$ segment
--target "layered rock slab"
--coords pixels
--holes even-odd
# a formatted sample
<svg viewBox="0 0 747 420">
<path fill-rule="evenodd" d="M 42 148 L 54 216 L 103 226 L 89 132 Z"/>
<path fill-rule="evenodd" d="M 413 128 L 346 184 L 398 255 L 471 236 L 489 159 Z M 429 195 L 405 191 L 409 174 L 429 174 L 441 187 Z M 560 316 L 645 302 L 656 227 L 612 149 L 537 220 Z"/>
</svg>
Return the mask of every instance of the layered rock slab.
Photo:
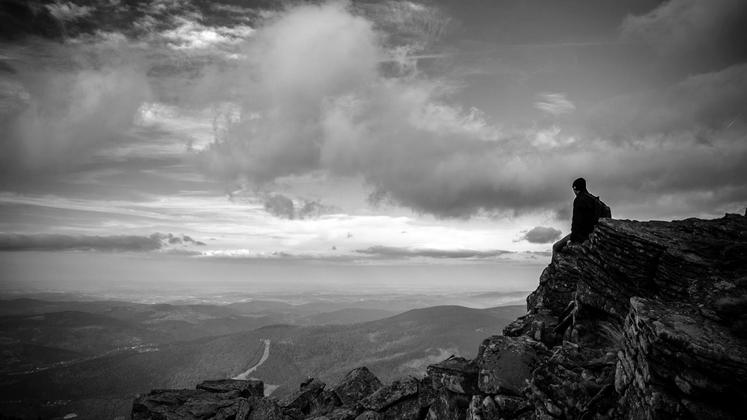
<svg viewBox="0 0 747 420">
<path fill-rule="evenodd" d="M 704 317 L 698 307 L 685 304 L 665 304 L 651 299 L 633 298 L 631 302 L 631 311 L 626 319 L 623 346 L 618 355 L 615 387 L 629 412 L 642 419 L 691 418 L 742 418 L 747 411 L 747 341 L 732 335 L 729 329 Z"/>
</svg>

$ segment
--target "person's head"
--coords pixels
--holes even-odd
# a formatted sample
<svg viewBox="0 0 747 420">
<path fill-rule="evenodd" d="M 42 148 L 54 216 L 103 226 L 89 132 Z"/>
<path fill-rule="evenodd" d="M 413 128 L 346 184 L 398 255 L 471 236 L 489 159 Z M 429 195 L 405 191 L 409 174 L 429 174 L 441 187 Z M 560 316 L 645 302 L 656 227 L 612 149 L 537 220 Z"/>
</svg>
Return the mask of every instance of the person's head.
<svg viewBox="0 0 747 420">
<path fill-rule="evenodd" d="M 585 192 L 587 191 L 586 186 L 586 182 L 584 178 L 578 178 L 572 182 L 572 188 L 573 190 L 576 195 L 580 193 Z"/>
</svg>

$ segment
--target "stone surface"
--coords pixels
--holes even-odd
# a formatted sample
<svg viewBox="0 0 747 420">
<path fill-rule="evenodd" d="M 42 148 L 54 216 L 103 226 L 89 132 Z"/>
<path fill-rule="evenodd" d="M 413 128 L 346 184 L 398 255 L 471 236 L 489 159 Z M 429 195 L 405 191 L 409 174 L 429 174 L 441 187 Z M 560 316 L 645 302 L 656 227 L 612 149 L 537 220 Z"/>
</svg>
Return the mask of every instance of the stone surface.
<svg viewBox="0 0 747 420">
<path fill-rule="evenodd" d="M 215 417 L 218 413 L 227 418 L 235 415 L 239 408 L 240 400 L 238 392 L 225 392 L 217 393 L 201 390 L 154 390 L 147 394 L 136 398 L 133 404 L 131 419 L 136 420 L 167 418 L 176 418 L 189 420 Z"/>
<path fill-rule="evenodd" d="M 280 404 L 284 409 L 297 415 L 307 416 L 324 413 L 336 405 L 335 402 L 336 396 L 330 392 L 324 392 L 325 384 L 316 378 L 311 378 L 301 384 L 299 390 Z"/>
<path fill-rule="evenodd" d="M 382 387 L 368 397 L 362 400 L 360 404 L 366 409 L 374 411 L 382 411 L 386 408 L 400 401 L 411 397 L 415 397 L 418 392 L 419 382 L 416 377 L 408 377 L 393 382 L 393 383 Z"/>
<path fill-rule="evenodd" d="M 279 405 L 273 400 L 260 397 L 250 397 L 252 398 L 242 399 L 236 415 L 235 420 L 292 420 L 293 418 L 285 413 Z"/>
<path fill-rule="evenodd" d="M 431 379 L 434 388 L 444 388 L 452 392 L 463 394 L 473 394 L 478 392 L 477 380 L 478 374 L 478 367 L 473 361 L 460 357 L 452 356 L 447 359 L 439 363 L 428 366 L 427 371 Z"/>
<path fill-rule="evenodd" d="M 742 418 L 747 409 L 747 342 L 731 334 L 728 328 L 704 317 L 698 308 L 687 304 L 665 304 L 651 299 L 633 298 L 631 302 L 631 310 L 626 320 L 623 346 L 618 355 L 615 385 L 617 392 L 623 395 L 623 400 L 628 410 L 641 418 L 652 419 L 673 418 L 679 416 L 699 418 Z"/>
<path fill-rule="evenodd" d="M 311 418 L 311 420 L 352 420 L 356 419 L 357 415 L 357 411 L 347 408 L 337 408 L 326 414 L 316 417 Z"/>
<path fill-rule="evenodd" d="M 380 420 L 384 417 L 379 413 L 374 411 L 368 410 L 362 413 L 355 418 L 355 420 Z"/>
<path fill-rule="evenodd" d="M 499 393 L 515 395 L 521 395 L 532 372 L 549 355 L 544 345 L 530 338 L 524 336 L 518 337 L 492 336 L 484 341 L 479 348 L 477 357 L 475 361 L 479 369 L 478 384 L 480 391 L 487 394 L 495 394 Z"/>
<path fill-rule="evenodd" d="M 427 420 L 466 420 L 467 412 L 472 397 L 463 393 L 455 393 L 445 389 L 441 389 L 436 395 L 434 400 L 427 410 Z"/>
<path fill-rule="evenodd" d="M 537 414 L 546 416 L 568 418 L 580 418 L 590 412 L 606 412 L 614 407 L 617 401 L 612 385 L 614 380 L 616 358 L 615 354 L 600 348 L 582 347 L 572 343 L 566 342 L 554 349 L 553 354 L 547 361 L 535 370 L 530 381 L 530 386 L 526 393 Z M 512 404 L 507 401 L 500 401 L 509 408 Z"/>
<path fill-rule="evenodd" d="M 406 398 L 408 399 L 401 400 L 387 407 L 382 413 L 382 418 L 385 420 L 420 420 L 423 416 L 423 408 L 420 404 L 418 398 Z"/>
<path fill-rule="evenodd" d="M 562 339 L 562 335 L 564 331 L 558 331 L 558 327 L 562 319 L 557 316 L 553 315 L 551 311 L 546 309 L 536 309 L 526 315 L 519 318 L 508 325 L 503 329 L 503 335 L 511 337 L 527 336 L 541 342 L 547 346 L 551 347 L 559 343 Z M 568 312 L 561 316 L 568 316 L 572 314 Z"/>
<path fill-rule="evenodd" d="M 367 367 L 360 367 L 351 371 L 332 389 L 341 401 L 343 405 L 355 405 L 361 400 L 369 396 L 383 386 L 380 381 Z"/>
<path fill-rule="evenodd" d="M 249 380 L 223 379 L 225 380 L 210 380 L 202 382 L 195 387 L 198 389 L 213 392 L 229 392 L 234 391 L 238 392 L 241 397 L 248 397 L 252 396 L 261 397 L 264 395 L 264 385 L 262 381 L 253 379 Z"/>
</svg>

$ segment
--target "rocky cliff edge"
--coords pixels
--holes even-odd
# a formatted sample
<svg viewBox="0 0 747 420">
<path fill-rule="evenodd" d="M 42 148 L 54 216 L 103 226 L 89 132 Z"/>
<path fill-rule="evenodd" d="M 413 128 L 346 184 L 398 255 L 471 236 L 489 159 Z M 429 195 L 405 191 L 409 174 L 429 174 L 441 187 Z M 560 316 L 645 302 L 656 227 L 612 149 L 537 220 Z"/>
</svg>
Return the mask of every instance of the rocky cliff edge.
<svg viewBox="0 0 747 420">
<path fill-rule="evenodd" d="M 354 370 L 333 387 L 312 378 L 301 385 L 297 393 L 282 402 L 263 396 L 261 381 L 207 381 L 193 390 L 155 390 L 134 400 L 131 419 L 314 419 L 323 420 L 424 419 L 438 420 L 566 419 L 742 419 L 747 411 L 747 216 L 729 215 L 715 220 L 690 219 L 670 222 L 644 222 L 602 219 L 588 241 L 555 254 L 541 276 L 538 288 L 527 298 L 527 313 L 505 328 L 504 334 L 484 339 L 474 360 L 452 357 L 429 367 L 424 378 L 407 377 L 384 385 L 365 367 Z"/>
</svg>

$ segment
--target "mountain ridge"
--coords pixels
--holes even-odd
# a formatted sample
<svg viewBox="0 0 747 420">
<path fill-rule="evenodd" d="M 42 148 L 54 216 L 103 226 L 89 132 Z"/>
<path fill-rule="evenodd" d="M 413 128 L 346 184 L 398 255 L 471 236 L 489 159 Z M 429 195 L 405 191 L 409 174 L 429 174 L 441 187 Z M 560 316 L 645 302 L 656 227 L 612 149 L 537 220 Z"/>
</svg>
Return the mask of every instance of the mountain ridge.
<svg viewBox="0 0 747 420">
<path fill-rule="evenodd" d="M 485 338 L 474 359 L 453 356 L 429 366 L 426 377 L 403 377 L 384 385 L 366 368 L 353 369 L 331 388 L 315 378 L 303 382 L 297 392 L 281 401 L 254 394 L 239 395 L 237 391 L 206 393 L 187 390 L 159 390 L 134 399 L 131 418 L 140 420 L 175 415 L 180 418 L 269 419 L 481 419 L 641 419 L 740 418 L 747 406 L 747 217 L 738 214 L 712 220 L 690 219 L 668 222 L 601 219 L 588 241 L 555 254 L 541 276 L 538 287 L 527 299 L 527 313 L 508 325 L 501 334 Z"/>
</svg>

